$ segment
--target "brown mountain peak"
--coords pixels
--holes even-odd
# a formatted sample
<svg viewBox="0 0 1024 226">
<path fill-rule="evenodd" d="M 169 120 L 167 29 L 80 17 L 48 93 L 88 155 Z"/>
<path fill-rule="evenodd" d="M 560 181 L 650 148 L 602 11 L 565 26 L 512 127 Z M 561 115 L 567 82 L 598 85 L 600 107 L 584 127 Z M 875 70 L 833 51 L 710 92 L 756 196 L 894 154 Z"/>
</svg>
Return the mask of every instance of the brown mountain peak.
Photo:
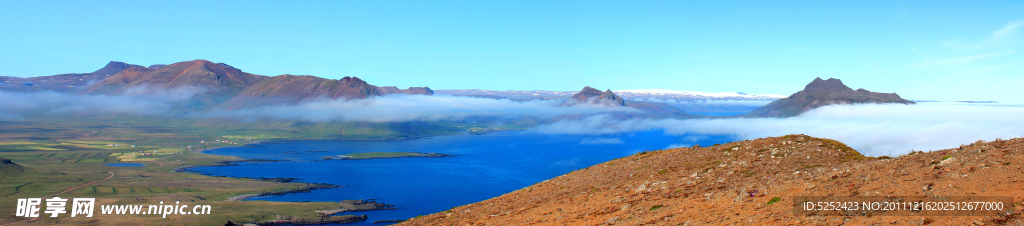
<svg viewBox="0 0 1024 226">
<path fill-rule="evenodd" d="M 199 63 L 206 64 L 213 64 L 213 62 L 203 59 L 198 59 L 190 61 L 185 61 L 188 63 L 195 64 Z"/>
<path fill-rule="evenodd" d="M 589 86 L 585 86 L 580 92 L 581 93 L 601 93 L 601 91 L 599 90 Z"/>
<path fill-rule="evenodd" d="M 587 86 L 578 93 L 572 96 L 572 99 L 579 103 L 598 103 L 610 106 L 625 106 L 624 99 L 623 99 L 615 94 L 609 89 L 607 91 L 603 92 L 597 89 Z"/>
<path fill-rule="evenodd" d="M 848 91 L 852 91 L 852 89 L 842 83 L 841 79 L 830 78 L 827 80 L 823 80 L 819 77 L 807 85 L 806 84 L 804 91 L 810 93 L 831 92 Z"/>
<path fill-rule="evenodd" d="M 363 80 L 358 78 L 359 77 L 351 77 L 347 76 L 340 79 L 340 81 L 351 84 L 369 84 Z"/>
<path fill-rule="evenodd" d="M 139 65 L 129 64 L 123 62 L 113 61 L 108 62 L 104 67 L 93 72 L 92 74 L 98 76 L 103 76 L 112 75 L 122 71 L 129 68 L 138 67 L 144 67 Z"/>
</svg>

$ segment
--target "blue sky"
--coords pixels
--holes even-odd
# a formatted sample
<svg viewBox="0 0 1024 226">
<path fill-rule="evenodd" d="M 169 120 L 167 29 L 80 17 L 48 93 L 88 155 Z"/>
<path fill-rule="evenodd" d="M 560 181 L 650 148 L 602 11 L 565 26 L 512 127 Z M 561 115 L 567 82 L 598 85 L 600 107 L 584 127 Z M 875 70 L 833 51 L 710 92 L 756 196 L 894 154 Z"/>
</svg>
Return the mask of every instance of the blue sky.
<svg viewBox="0 0 1024 226">
<path fill-rule="evenodd" d="M 1024 13 L 1024 1 L 986 2 L 940 1 L 552 1 L 166 1 L 2 1 L 0 11 L 0 76 L 29 77 L 95 70 L 112 60 L 144 65 L 163 64 L 199 59 L 226 63 L 251 73 L 266 75 L 301 74 L 332 78 L 356 76 L 376 85 L 428 86 L 434 89 L 577 90 L 587 85 L 602 89 L 662 89 L 727 92 L 791 94 L 816 77 L 842 79 L 848 86 L 882 92 L 895 92 L 911 100 L 991 100 L 1018 104 L 1024 82 Z"/>
</svg>

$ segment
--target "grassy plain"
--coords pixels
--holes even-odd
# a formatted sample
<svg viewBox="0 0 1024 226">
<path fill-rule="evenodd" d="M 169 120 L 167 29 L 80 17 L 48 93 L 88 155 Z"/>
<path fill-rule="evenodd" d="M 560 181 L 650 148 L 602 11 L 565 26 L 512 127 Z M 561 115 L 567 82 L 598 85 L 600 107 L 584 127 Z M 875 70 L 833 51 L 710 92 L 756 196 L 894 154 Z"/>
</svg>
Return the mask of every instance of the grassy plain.
<svg viewBox="0 0 1024 226">
<path fill-rule="evenodd" d="M 142 128 L 106 127 L 83 127 L 59 128 L 36 124 L 14 123 L 0 123 L 0 158 L 10 159 L 15 165 L 8 164 L 0 170 L 0 212 L 14 213 L 18 198 L 45 198 L 69 189 L 80 187 L 57 196 L 63 198 L 97 198 L 97 204 L 93 218 L 75 217 L 63 214 L 56 218 L 42 217 L 34 222 L 45 223 L 100 225 L 122 224 L 165 225 L 222 225 L 229 220 L 236 222 L 254 222 L 275 219 L 277 215 L 304 218 L 319 218 L 318 210 L 339 208 L 337 202 L 307 202 L 223 201 L 231 196 L 301 188 L 307 185 L 300 183 L 280 183 L 175 172 L 176 168 L 197 165 L 215 165 L 219 161 L 236 160 L 232 157 L 202 154 L 201 150 L 223 147 L 237 146 L 254 141 L 245 139 L 256 135 L 236 134 L 225 136 L 203 131 L 160 127 Z M 121 204 L 144 205 L 157 205 L 161 201 L 170 204 L 176 202 L 191 205 L 211 205 L 211 215 L 168 215 L 166 220 L 159 215 L 101 215 L 99 205 Z M 4 214 L 0 216 L 0 224 L 22 221 L 28 218 Z M 103 165 L 118 162 L 143 163 L 143 167 L 118 167 Z M 84 185 L 107 177 L 111 178 L 94 184 Z"/>
</svg>

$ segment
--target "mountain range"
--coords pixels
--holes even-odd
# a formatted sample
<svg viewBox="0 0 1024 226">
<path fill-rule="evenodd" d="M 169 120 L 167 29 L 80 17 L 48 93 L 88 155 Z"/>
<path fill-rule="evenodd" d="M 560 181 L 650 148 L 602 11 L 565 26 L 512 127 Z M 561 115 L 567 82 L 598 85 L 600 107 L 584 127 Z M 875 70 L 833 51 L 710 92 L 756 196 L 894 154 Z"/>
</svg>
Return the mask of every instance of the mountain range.
<svg viewBox="0 0 1024 226">
<path fill-rule="evenodd" d="M 432 95 L 433 91 L 427 87 L 412 87 L 408 89 L 399 89 L 393 86 L 378 87 L 370 84 L 356 77 L 347 77 L 335 80 L 305 75 L 280 75 L 272 77 L 248 73 L 224 63 L 215 63 L 205 60 L 195 60 L 163 65 L 155 65 L 148 67 L 112 61 L 102 68 L 91 73 L 66 74 L 28 78 L 4 77 L 0 90 L 17 91 L 54 91 L 75 94 L 102 95 L 114 95 L 156 89 L 171 89 L 187 87 L 202 89 L 206 92 L 199 93 L 198 101 L 202 102 L 198 109 L 213 108 L 235 109 L 250 108 L 272 105 L 293 104 L 325 98 L 332 99 L 360 99 L 391 94 L 405 94 Z"/>
<path fill-rule="evenodd" d="M 200 90 L 189 104 L 178 109 L 188 111 L 219 109 L 233 110 L 275 105 L 293 105 L 305 102 L 328 99 L 357 99 L 394 94 L 433 95 L 434 91 L 427 87 L 411 87 L 403 90 L 393 86 L 376 86 L 356 77 L 346 77 L 336 80 L 306 75 L 279 75 L 273 77 L 248 73 L 224 63 L 215 63 L 205 60 L 195 60 L 163 65 L 143 66 L 113 61 L 93 72 L 64 74 L 26 78 L 10 77 L 0 77 L 0 90 L 29 92 L 40 91 L 53 91 L 73 94 L 104 95 L 132 94 L 157 89 L 191 88 Z M 860 89 L 854 90 L 846 86 L 838 79 L 831 78 L 827 80 L 816 78 L 802 90 L 784 98 L 779 95 L 754 95 L 742 93 L 714 93 L 662 90 L 639 90 L 601 91 L 588 86 L 578 92 L 542 91 L 495 91 L 474 89 L 466 90 L 443 90 L 438 93 L 451 95 L 501 99 L 506 98 L 517 100 L 568 98 L 576 103 L 594 103 L 610 106 L 627 106 L 627 99 L 632 99 L 630 106 L 656 115 L 687 118 L 694 116 L 679 107 L 693 107 L 676 101 L 709 100 L 775 100 L 768 104 L 755 109 L 744 116 L 751 117 L 791 117 L 821 106 L 837 104 L 889 103 L 914 104 L 894 93 L 878 93 Z"/>
</svg>

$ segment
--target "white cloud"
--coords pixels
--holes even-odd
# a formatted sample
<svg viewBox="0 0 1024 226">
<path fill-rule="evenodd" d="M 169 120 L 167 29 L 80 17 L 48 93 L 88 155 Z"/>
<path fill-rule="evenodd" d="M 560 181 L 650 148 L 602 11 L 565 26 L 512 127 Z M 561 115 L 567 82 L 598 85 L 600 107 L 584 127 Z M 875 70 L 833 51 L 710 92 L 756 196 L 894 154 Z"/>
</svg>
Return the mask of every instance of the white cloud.
<svg viewBox="0 0 1024 226">
<path fill-rule="evenodd" d="M 737 106 L 764 106 L 775 100 L 700 100 L 702 101 L 685 102 L 687 101 L 679 102 L 679 105 L 714 105 Z"/>
<path fill-rule="evenodd" d="M 579 144 L 622 144 L 624 143 L 621 139 L 617 138 L 583 138 Z"/>
<path fill-rule="evenodd" d="M 193 87 L 183 87 L 172 89 L 166 89 L 150 87 L 137 87 L 131 89 L 123 95 L 74 95 L 49 91 L 43 92 L 8 92 L 0 91 L 0 100 L 4 100 L 0 107 L 0 119 L 15 120 L 25 119 L 24 115 L 29 111 L 42 111 L 49 114 L 70 113 L 99 113 L 103 114 L 112 113 L 122 113 L 148 115 L 166 114 L 173 107 L 175 102 L 188 100 L 194 95 L 205 92 L 205 89 Z"/>
<path fill-rule="evenodd" d="M 996 52 L 980 54 L 975 55 L 958 57 L 938 59 L 926 61 L 915 65 L 917 67 L 921 68 L 938 67 L 961 66 L 968 64 L 973 63 L 980 60 L 991 58 L 995 58 L 1009 55 L 1015 53 L 1015 51 L 1008 51 L 1004 52 Z"/>
<path fill-rule="evenodd" d="M 775 99 L 763 100 L 746 100 L 724 99 L 699 99 L 693 100 L 681 101 L 674 99 L 660 99 L 651 97 L 647 99 L 637 98 L 631 99 L 634 101 L 643 101 L 661 103 L 666 103 L 672 105 L 683 105 L 681 106 L 690 105 L 707 105 L 730 106 L 763 106 L 769 103 Z"/>
<path fill-rule="evenodd" d="M 250 120 L 264 118 L 318 122 L 344 121 L 395 122 L 425 120 L 429 121 L 438 120 L 457 119 L 470 116 L 527 116 L 550 117 L 561 115 L 586 114 L 614 112 L 636 112 L 636 109 L 624 107 L 610 107 L 594 104 L 577 104 L 570 106 L 562 106 L 566 99 L 546 100 L 537 100 L 518 102 L 506 99 L 499 100 L 486 98 L 462 97 L 442 95 L 385 95 L 387 96 L 350 100 L 323 100 L 285 106 L 267 106 L 249 109 L 231 110 L 215 110 L 205 113 L 194 114 L 195 117 L 217 117 L 238 118 Z"/>
<path fill-rule="evenodd" d="M 1024 136 L 1024 107 L 926 103 L 915 105 L 836 105 L 819 108 L 796 117 L 784 118 L 695 119 L 689 120 L 668 119 L 654 120 L 647 119 L 615 120 L 605 115 L 598 115 L 575 121 L 562 121 L 536 128 L 537 132 L 551 134 L 613 134 L 632 131 L 660 129 L 672 135 L 691 134 L 733 135 L 742 140 L 791 134 L 802 134 L 838 140 L 869 156 L 905 154 L 911 150 L 934 150 L 952 148 L 979 140 L 987 140 Z"/>
<path fill-rule="evenodd" d="M 1008 23 L 1001 28 L 993 32 L 990 39 L 994 40 L 1008 37 L 1016 33 L 1024 24 L 1024 19 L 1016 20 Z"/>
</svg>

